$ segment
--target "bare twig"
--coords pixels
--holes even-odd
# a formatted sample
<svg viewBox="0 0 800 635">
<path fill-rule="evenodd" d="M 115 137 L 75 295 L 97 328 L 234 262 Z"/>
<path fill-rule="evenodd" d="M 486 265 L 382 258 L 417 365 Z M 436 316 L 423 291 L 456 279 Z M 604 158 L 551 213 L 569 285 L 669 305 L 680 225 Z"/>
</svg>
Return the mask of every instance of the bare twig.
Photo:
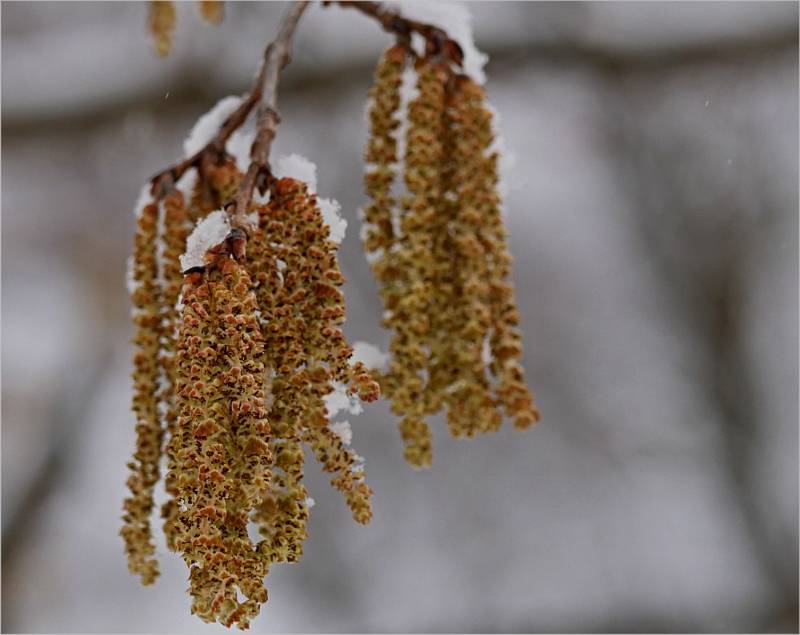
<svg viewBox="0 0 800 635">
<path fill-rule="evenodd" d="M 217 135 L 195 154 L 170 167 L 151 178 L 151 193 L 158 198 L 163 197 L 183 175 L 190 168 L 200 168 L 205 159 L 215 161 L 225 153 L 225 144 L 234 131 L 242 125 L 254 106 L 258 101 L 261 95 L 256 91 L 251 91 L 234 112 L 226 119 Z"/>
<path fill-rule="evenodd" d="M 340 0 L 334 3 L 344 7 L 353 8 L 378 21 L 385 31 L 395 34 L 400 41 L 408 43 L 411 35 L 414 31 L 426 39 L 426 53 L 439 55 L 460 67 L 463 60 L 463 53 L 458 43 L 454 40 L 441 28 L 404 17 L 397 12 L 387 8 L 380 3 L 367 1 L 350 1 Z M 332 2 L 323 2 L 326 6 Z"/>
<path fill-rule="evenodd" d="M 300 18 L 308 5 L 307 1 L 293 2 L 283 19 L 276 39 L 266 47 L 259 72 L 249 92 L 236 110 L 226 119 L 216 136 L 195 154 L 157 174 L 151 180 L 151 193 L 158 198 L 163 197 L 190 168 L 201 169 L 205 162 L 217 162 L 225 153 L 225 145 L 234 131 L 241 127 L 257 104 L 258 107 L 256 139 L 251 150 L 251 165 L 237 197 L 232 217 L 232 227 L 242 226 L 255 186 L 263 186 L 259 179 L 268 175 L 268 155 L 279 119 L 276 108 L 278 79 L 280 72 L 289 62 L 292 38 Z"/>
<path fill-rule="evenodd" d="M 277 109 L 277 89 L 280 72 L 289 62 L 293 35 L 301 16 L 309 4 L 305 0 L 292 4 L 283 21 L 277 37 L 265 50 L 262 66 L 254 92 L 257 88 L 259 95 L 259 104 L 257 112 L 256 137 L 251 148 L 251 163 L 238 192 L 231 221 L 232 227 L 242 227 L 246 225 L 245 218 L 256 186 L 263 191 L 270 173 L 269 162 L 269 154 L 280 118 Z"/>
</svg>

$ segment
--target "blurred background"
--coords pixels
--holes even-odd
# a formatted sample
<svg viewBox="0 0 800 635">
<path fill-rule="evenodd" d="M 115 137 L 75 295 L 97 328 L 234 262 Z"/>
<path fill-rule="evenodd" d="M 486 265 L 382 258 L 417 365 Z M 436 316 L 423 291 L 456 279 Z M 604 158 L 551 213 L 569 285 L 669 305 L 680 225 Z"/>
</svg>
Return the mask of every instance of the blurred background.
<svg viewBox="0 0 800 635">
<path fill-rule="evenodd" d="M 794 3 L 470 3 L 477 45 L 490 55 L 487 89 L 515 161 L 506 175 L 508 221 L 526 343 L 525 366 L 544 418 L 539 426 L 523 434 L 510 429 L 468 442 L 449 439 L 442 421 L 435 421 L 434 468 L 417 474 L 404 464 L 395 421 L 382 401 L 352 420 L 355 448 L 367 458 L 367 479 L 375 491 L 375 519 L 359 527 L 312 460 L 307 482 L 316 501 L 302 563 L 275 567 L 267 579 L 270 600 L 253 626 L 254 632 L 615 632 L 798 632 L 798 5 Z M 155 587 L 143 588 L 128 574 L 118 530 L 135 425 L 130 409 L 130 308 L 124 282 L 134 223 L 132 208 L 144 180 L 182 155 L 182 142 L 196 118 L 224 96 L 246 91 L 284 3 L 228 3 L 221 27 L 202 23 L 193 2 L 180 4 L 173 54 L 158 60 L 146 32 L 146 3 L 2 3 L 2 627 L 5 632 L 224 632 L 189 615 L 185 566 L 159 542 L 163 575 Z M 280 92 L 281 124 L 274 153 L 299 152 L 318 164 L 319 194 L 338 199 L 351 226 L 339 254 L 348 284 L 348 337 L 387 347 L 377 290 L 358 240 L 365 97 L 378 53 L 392 40 L 356 11 L 316 5 L 304 17 Z"/>
</svg>

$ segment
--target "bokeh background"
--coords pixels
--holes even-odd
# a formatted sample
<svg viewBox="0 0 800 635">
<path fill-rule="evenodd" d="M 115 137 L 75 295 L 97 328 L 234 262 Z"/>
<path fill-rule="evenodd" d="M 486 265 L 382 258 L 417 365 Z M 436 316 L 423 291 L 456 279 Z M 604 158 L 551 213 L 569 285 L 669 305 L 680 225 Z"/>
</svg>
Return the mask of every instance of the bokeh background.
<svg viewBox="0 0 800 635">
<path fill-rule="evenodd" d="M 544 418 L 540 426 L 523 434 L 510 429 L 469 442 L 451 440 L 436 421 L 434 469 L 416 474 L 403 463 L 395 422 L 383 402 L 352 420 L 355 448 L 367 458 L 367 477 L 375 492 L 375 519 L 369 527 L 358 526 L 312 461 L 307 478 L 315 506 L 302 564 L 274 568 L 267 581 L 271 597 L 252 630 L 323 632 L 795 631 L 798 627 L 798 13 L 797 3 L 476 3 L 470 3 L 477 44 L 490 55 L 487 87 L 515 161 L 508 174 L 508 220 L 526 345 L 525 366 Z M 127 573 L 118 528 L 134 423 L 129 407 L 130 310 L 123 278 L 134 226 L 131 209 L 145 179 L 180 156 L 182 141 L 195 119 L 224 95 L 242 93 L 250 83 L 265 42 L 273 36 L 284 3 L 229 3 L 223 26 L 203 24 L 193 3 L 180 4 L 174 54 L 157 60 L 145 30 L 146 3 L 2 3 L 2 621 L 4 632 L 223 632 L 189 616 L 184 563 L 161 547 L 163 575 L 156 586 L 144 589 Z M 284 76 L 276 154 L 299 152 L 317 163 L 320 195 L 338 199 L 351 226 L 341 249 L 349 314 L 347 334 L 386 347 L 377 290 L 357 238 L 365 100 L 374 61 L 391 38 L 355 11 L 317 5 L 301 23 L 293 61 Z"/>
</svg>

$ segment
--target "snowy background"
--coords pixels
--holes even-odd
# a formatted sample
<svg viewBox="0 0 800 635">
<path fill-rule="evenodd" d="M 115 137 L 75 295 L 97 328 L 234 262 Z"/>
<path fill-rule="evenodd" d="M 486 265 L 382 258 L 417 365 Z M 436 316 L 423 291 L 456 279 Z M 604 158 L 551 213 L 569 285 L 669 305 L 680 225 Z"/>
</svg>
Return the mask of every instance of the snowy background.
<svg viewBox="0 0 800 635">
<path fill-rule="evenodd" d="M 540 426 L 522 434 L 509 429 L 469 442 L 451 440 L 436 421 L 433 470 L 417 474 L 404 465 L 395 422 L 382 402 L 351 419 L 355 448 L 367 458 L 367 477 L 375 492 L 375 519 L 368 527 L 358 527 L 312 461 L 306 479 L 316 502 L 302 564 L 274 568 L 267 581 L 271 599 L 252 628 L 255 632 L 798 631 L 798 11 L 796 3 L 471 3 L 477 44 L 490 55 L 487 88 L 516 161 L 508 180 L 508 218 L 526 346 L 525 366 L 544 418 Z M 175 49 L 167 60 L 156 59 L 145 32 L 145 3 L 2 3 L 2 623 L 4 632 L 224 632 L 189 616 L 184 564 L 161 547 L 163 575 L 155 587 L 143 588 L 127 573 L 118 528 L 128 458 L 133 446 L 129 369 L 131 327 L 124 281 L 133 228 L 132 208 L 144 179 L 179 156 L 192 122 L 224 95 L 241 93 L 249 83 L 266 40 L 274 34 L 283 3 L 231 4 L 220 28 L 201 22 L 192 3 L 180 6 Z M 365 99 L 373 63 L 390 38 L 354 11 L 314 6 L 303 20 L 279 99 L 283 117 L 274 151 L 300 153 L 317 163 L 320 195 L 337 198 L 350 225 L 340 253 L 347 284 L 348 336 L 386 346 L 377 291 L 357 237 Z"/>
</svg>

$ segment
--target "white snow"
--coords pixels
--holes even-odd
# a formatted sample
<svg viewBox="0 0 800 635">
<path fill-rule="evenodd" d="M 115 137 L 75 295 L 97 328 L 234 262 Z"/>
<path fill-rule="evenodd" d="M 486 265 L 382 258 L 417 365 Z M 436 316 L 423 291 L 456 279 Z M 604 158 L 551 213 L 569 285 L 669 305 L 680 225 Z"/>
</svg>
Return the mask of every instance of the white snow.
<svg viewBox="0 0 800 635">
<path fill-rule="evenodd" d="M 242 96 L 227 96 L 216 103 L 214 107 L 199 118 L 193 127 L 184 143 L 184 155 L 188 157 L 200 151 L 216 134 L 227 117 L 231 115 L 242 102 Z"/>
<path fill-rule="evenodd" d="M 331 419 L 340 412 L 348 412 L 349 414 L 356 415 L 360 414 L 363 410 L 360 400 L 355 396 L 347 394 L 347 387 L 340 382 L 333 382 L 334 391 L 323 398 L 325 402 L 329 417 Z"/>
<path fill-rule="evenodd" d="M 434 2 L 427 0 L 406 0 L 402 2 L 392 2 L 393 9 L 397 10 L 405 17 L 427 23 L 442 29 L 460 45 L 464 55 L 463 64 L 464 73 L 481 85 L 485 83 L 486 77 L 483 69 L 488 60 L 488 56 L 480 51 L 475 45 L 472 28 L 472 15 L 464 3 L 441 0 Z"/>
<path fill-rule="evenodd" d="M 318 204 L 324 221 L 328 226 L 330 230 L 330 239 L 335 243 L 340 244 L 345 235 L 348 222 L 340 216 L 341 205 L 334 199 L 322 198 L 318 198 Z"/>
<path fill-rule="evenodd" d="M 273 166 L 273 174 L 278 178 L 291 177 L 304 182 L 307 186 L 309 191 L 315 193 L 317 192 L 317 167 L 313 162 L 299 154 L 293 153 L 292 154 L 279 156 Z"/>
<path fill-rule="evenodd" d="M 390 357 L 373 344 L 363 341 L 356 341 L 353 345 L 352 361 L 364 363 L 367 368 L 371 369 L 382 370 L 386 368 Z"/>
<path fill-rule="evenodd" d="M 139 286 L 140 283 L 135 279 L 135 275 L 134 271 L 135 267 L 134 260 L 133 256 L 129 256 L 126 261 L 126 285 L 129 295 L 133 296 L 133 294 Z"/>
<path fill-rule="evenodd" d="M 218 210 L 211 213 L 198 223 L 194 230 L 187 239 L 187 249 L 180 259 L 182 270 L 204 265 L 204 255 L 209 248 L 223 241 L 230 231 L 229 215 L 223 210 Z"/>
<path fill-rule="evenodd" d="M 227 152 L 232 155 L 235 159 L 237 167 L 241 172 L 246 173 L 249 167 L 250 161 L 250 150 L 255 137 L 255 132 L 251 129 L 239 128 L 230 137 L 226 145 Z"/>
<path fill-rule="evenodd" d="M 178 316 L 182 315 L 184 307 L 182 290 L 178 295 L 175 306 L 175 311 Z M 178 327 L 176 323 L 176 331 Z"/>
<path fill-rule="evenodd" d="M 350 445 L 352 438 L 352 429 L 348 420 L 342 420 L 344 421 L 332 422 L 329 424 L 329 428 L 340 438 L 345 445 Z"/>
<path fill-rule="evenodd" d="M 189 201 L 197 181 L 197 174 L 195 169 L 188 169 L 182 176 L 175 185 L 177 189 L 182 192 L 186 201 Z"/>
<path fill-rule="evenodd" d="M 154 201 L 150 192 L 151 186 L 150 182 L 146 182 L 142 187 L 133 209 L 134 214 L 137 218 L 140 217 L 145 207 Z"/>
<path fill-rule="evenodd" d="M 490 339 L 487 335 L 484 339 L 482 347 L 482 360 L 487 367 L 492 361 L 492 354 L 490 344 Z"/>
<path fill-rule="evenodd" d="M 247 222 L 250 226 L 254 228 L 258 226 L 259 222 L 259 215 L 257 211 L 254 211 L 249 214 L 245 216 Z"/>
<path fill-rule="evenodd" d="M 310 193 L 317 193 L 317 168 L 315 164 L 299 154 L 294 154 L 278 156 L 273 166 L 273 173 L 276 178 L 290 177 L 305 182 Z M 339 245 L 346 234 L 347 222 L 340 214 L 341 206 L 335 199 L 318 197 L 317 201 L 324 221 L 330 229 L 330 239 Z"/>
<path fill-rule="evenodd" d="M 354 461 L 350 469 L 351 473 L 359 472 L 364 470 L 365 464 L 365 460 L 363 456 L 354 453 Z"/>
<path fill-rule="evenodd" d="M 490 154 L 497 151 L 499 157 L 498 166 L 498 189 L 501 199 L 501 213 L 503 218 L 507 218 L 507 210 L 504 204 L 511 190 L 518 190 L 523 186 L 514 180 L 514 169 L 517 163 L 516 155 L 510 150 L 507 142 L 502 132 L 502 119 L 499 112 L 490 104 L 486 102 L 487 110 L 492 114 L 492 128 L 494 135 L 494 141 L 488 150 Z"/>
<path fill-rule="evenodd" d="M 417 87 L 417 73 L 411 64 L 404 69 L 401 77 L 400 94 L 400 102 L 398 110 L 399 125 L 395 130 L 394 134 L 397 141 L 397 157 L 401 162 L 405 159 L 406 143 L 406 138 L 408 126 L 408 110 L 409 104 L 419 96 L 419 91 Z"/>
<path fill-rule="evenodd" d="M 315 506 L 315 499 L 309 496 L 307 496 L 304 500 L 306 506 L 309 510 Z"/>
</svg>

